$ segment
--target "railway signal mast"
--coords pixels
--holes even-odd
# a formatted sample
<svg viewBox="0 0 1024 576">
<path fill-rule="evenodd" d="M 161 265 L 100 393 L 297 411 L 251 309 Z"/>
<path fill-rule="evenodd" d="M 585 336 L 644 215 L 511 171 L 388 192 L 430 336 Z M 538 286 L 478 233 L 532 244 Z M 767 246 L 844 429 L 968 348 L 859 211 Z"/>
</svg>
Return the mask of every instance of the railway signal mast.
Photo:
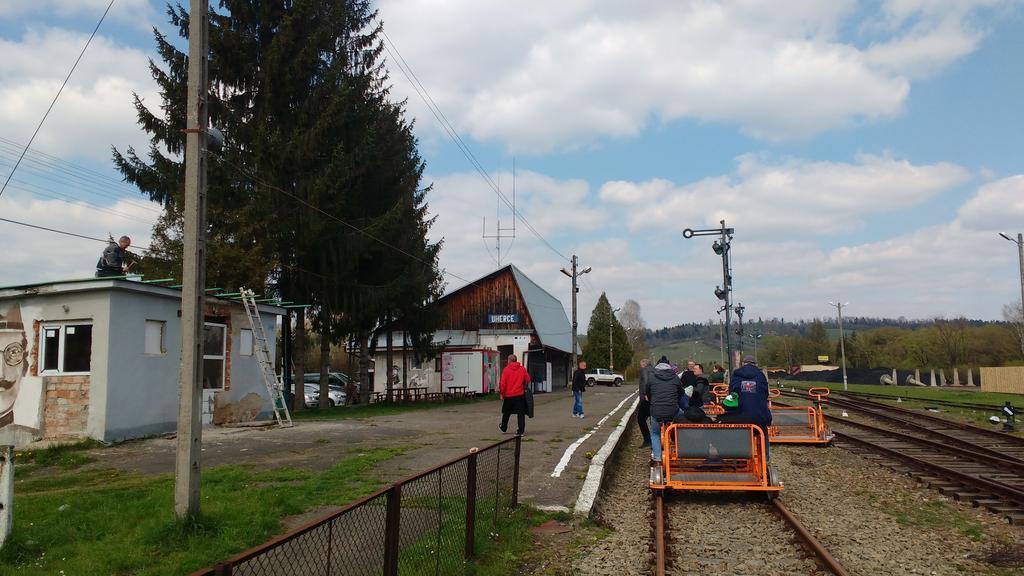
<svg viewBox="0 0 1024 576">
<path fill-rule="evenodd" d="M 725 220 L 720 220 L 721 227 L 714 229 L 704 229 L 696 230 L 688 228 L 683 231 L 683 237 L 688 239 L 698 236 L 718 236 L 712 246 L 713 251 L 722 258 L 723 274 L 723 285 L 716 287 L 714 294 L 724 304 L 720 310 L 725 312 L 724 329 L 725 346 L 728 362 L 726 367 L 728 376 L 733 367 L 731 316 L 733 311 L 732 298 L 732 278 L 730 258 L 731 241 L 734 234 L 734 229 L 726 227 Z"/>
</svg>

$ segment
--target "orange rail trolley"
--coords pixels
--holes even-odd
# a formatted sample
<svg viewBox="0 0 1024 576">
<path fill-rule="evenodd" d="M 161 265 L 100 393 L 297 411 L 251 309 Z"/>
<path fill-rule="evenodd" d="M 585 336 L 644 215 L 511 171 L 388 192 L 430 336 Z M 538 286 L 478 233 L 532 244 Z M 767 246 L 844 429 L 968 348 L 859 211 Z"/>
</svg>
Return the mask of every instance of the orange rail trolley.
<svg viewBox="0 0 1024 576">
<path fill-rule="evenodd" d="M 714 399 L 704 404 L 703 407 L 704 412 L 709 416 L 721 415 L 725 412 L 724 408 L 721 404 L 722 399 L 728 395 L 728 384 L 716 384 L 712 389 L 712 395 Z"/>
<path fill-rule="evenodd" d="M 765 438 L 760 428 L 751 424 L 673 424 L 662 426 L 662 439 L 663 453 L 661 465 L 652 468 L 650 487 L 655 490 L 694 491 L 756 491 L 765 492 L 771 497 L 776 496 L 783 487 L 774 470 L 769 467 L 765 457 Z"/>
<path fill-rule="evenodd" d="M 822 407 L 830 393 L 830 389 L 825 387 L 816 387 L 808 389 L 808 394 L 815 399 L 814 406 L 775 406 L 770 404 L 770 409 L 772 416 L 772 424 L 769 428 L 769 439 L 770 443 L 809 444 L 828 445 L 833 441 L 834 437 L 825 420 Z M 770 395 L 770 399 L 779 395 Z"/>
</svg>

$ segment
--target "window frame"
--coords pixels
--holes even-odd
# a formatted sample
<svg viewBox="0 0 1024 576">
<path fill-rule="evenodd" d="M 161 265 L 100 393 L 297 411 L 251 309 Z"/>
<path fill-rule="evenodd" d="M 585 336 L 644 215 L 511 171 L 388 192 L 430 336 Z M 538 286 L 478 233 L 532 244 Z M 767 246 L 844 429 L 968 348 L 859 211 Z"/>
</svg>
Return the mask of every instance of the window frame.
<svg viewBox="0 0 1024 576">
<path fill-rule="evenodd" d="M 226 382 L 228 353 L 227 349 L 228 335 L 228 325 L 223 323 L 204 321 L 204 329 L 209 326 L 219 327 L 223 330 L 222 347 L 221 355 L 207 355 L 204 349 L 203 360 L 205 365 L 205 360 L 220 360 L 222 364 L 221 375 L 221 387 L 212 388 L 203 388 L 204 391 L 223 391 L 227 389 Z"/>
<path fill-rule="evenodd" d="M 143 352 L 144 356 L 155 357 L 162 357 L 167 355 L 166 342 L 166 335 L 167 323 L 165 320 L 149 319 L 144 319 L 144 329 Z M 160 351 L 158 352 L 151 352 L 147 351 L 147 347 L 146 336 L 149 334 L 145 331 L 149 323 L 155 323 L 160 325 L 159 345 Z"/>
<path fill-rule="evenodd" d="M 64 371 L 64 361 L 66 329 L 72 327 L 88 326 L 93 328 L 93 321 L 62 321 L 60 322 L 45 322 L 40 324 L 39 341 L 39 364 L 40 368 L 38 372 L 40 376 L 72 376 L 91 375 L 92 333 L 90 337 L 90 354 L 89 363 L 90 369 L 86 371 Z M 57 354 L 57 369 L 45 369 L 47 330 L 57 330 L 58 347 Z"/>
</svg>

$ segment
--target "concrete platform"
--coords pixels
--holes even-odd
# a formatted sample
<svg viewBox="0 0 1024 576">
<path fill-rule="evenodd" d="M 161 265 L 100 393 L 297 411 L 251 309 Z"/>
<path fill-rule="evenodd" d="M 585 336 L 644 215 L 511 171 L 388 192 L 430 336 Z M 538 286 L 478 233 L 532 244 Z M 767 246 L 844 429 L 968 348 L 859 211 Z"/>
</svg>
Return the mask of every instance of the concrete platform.
<svg viewBox="0 0 1024 576">
<path fill-rule="evenodd" d="M 352 449 L 377 447 L 408 446 L 410 450 L 387 464 L 380 472 L 385 479 L 395 480 L 465 454 L 471 447 L 487 445 L 507 437 L 499 431 L 500 401 L 486 401 L 477 403 L 446 406 L 389 416 L 333 421 L 298 421 L 294 428 L 204 428 L 202 462 L 204 467 L 232 464 L 251 464 L 269 467 L 327 468 Z M 566 390 L 535 395 L 535 418 L 527 420 L 522 450 L 520 495 L 522 500 L 544 507 L 573 509 L 586 478 L 591 456 L 598 454 L 621 419 L 636 399 L 636 384 L 626 384 L 619 388 L 599 386 L 588 389 L 584 396 L 585 419 L 571 417 L 573 400 L 571 392 Z M 88 468 L 113 468 L 144 473 L 173 473 L 175 440 L 171 438 L 152 438 L 92 451 L 97 460 Z M 514 417 L 509 426 L 510 432 L 515 430 Z"/>
</svg>

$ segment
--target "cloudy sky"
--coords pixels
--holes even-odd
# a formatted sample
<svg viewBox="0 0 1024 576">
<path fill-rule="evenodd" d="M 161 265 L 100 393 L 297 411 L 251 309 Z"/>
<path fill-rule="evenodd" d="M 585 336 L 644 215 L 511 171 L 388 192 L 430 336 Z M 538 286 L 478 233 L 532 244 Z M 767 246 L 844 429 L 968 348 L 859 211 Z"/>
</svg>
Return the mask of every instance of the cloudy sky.
<svg viewBox="0 0 1024 576">
<path fill-rule="evenodd" d="M 510 227 L 512 214 L 449 136 L 397 62 L 399 54 L 490 178 L 510 199 L 514 158 L 517 208 L 545 243 L 520 220 L 514 241 L 503 240 L 500 260 L 517 266 L 568 304 L 569 280 L 558 272 L 572 253 L 593 269 L 581 285 L 581 324 L 603 290 L 615 305 L 630 297 L 639 302 L 650 327 L 714 318 L 722 269 L 707 239 L 683 239 L 681 230 L 716 226 L 721 218 L 737 230 L 733 248 L 736 297 L 753 317 L 810 318 L 831 315 L 827 300 L 849 300 L 848 314 L 878 316 L 999 318 L 1002 305 L 1019 297 L 1016 251 L 996 233 L 1024 231 L 1024 74 L 1024 2 L 1009 0 L 763 0 L 642 2 L 582 1 L 381 0 L 378 5 L 389 39 L 389 66 L 396 96 L 407 98 L 434 191 L 429 199 L 451 289 L 498 266 L 494 241 L 481 238 L 484 217 L 491 235 L 498 215 Z M 157 211 L 110 170 L 110 147 L 144 143 L 130 104 L 132 90 L 154 105 L 159 102 L 146 65 L 153 53 L 152 26 L 168 31 L 161 2 L 118 0 L 0 202 L 0 216 L 93 236 L 127 233 L 144 245 Z M 106 5 L 107 0 L 0 0 L 0 171 L 6 176 Z M 0 264 L 0 285 L 90 275 L 101 245 L 0 222 L 6 248 Z"/>
</svg>

